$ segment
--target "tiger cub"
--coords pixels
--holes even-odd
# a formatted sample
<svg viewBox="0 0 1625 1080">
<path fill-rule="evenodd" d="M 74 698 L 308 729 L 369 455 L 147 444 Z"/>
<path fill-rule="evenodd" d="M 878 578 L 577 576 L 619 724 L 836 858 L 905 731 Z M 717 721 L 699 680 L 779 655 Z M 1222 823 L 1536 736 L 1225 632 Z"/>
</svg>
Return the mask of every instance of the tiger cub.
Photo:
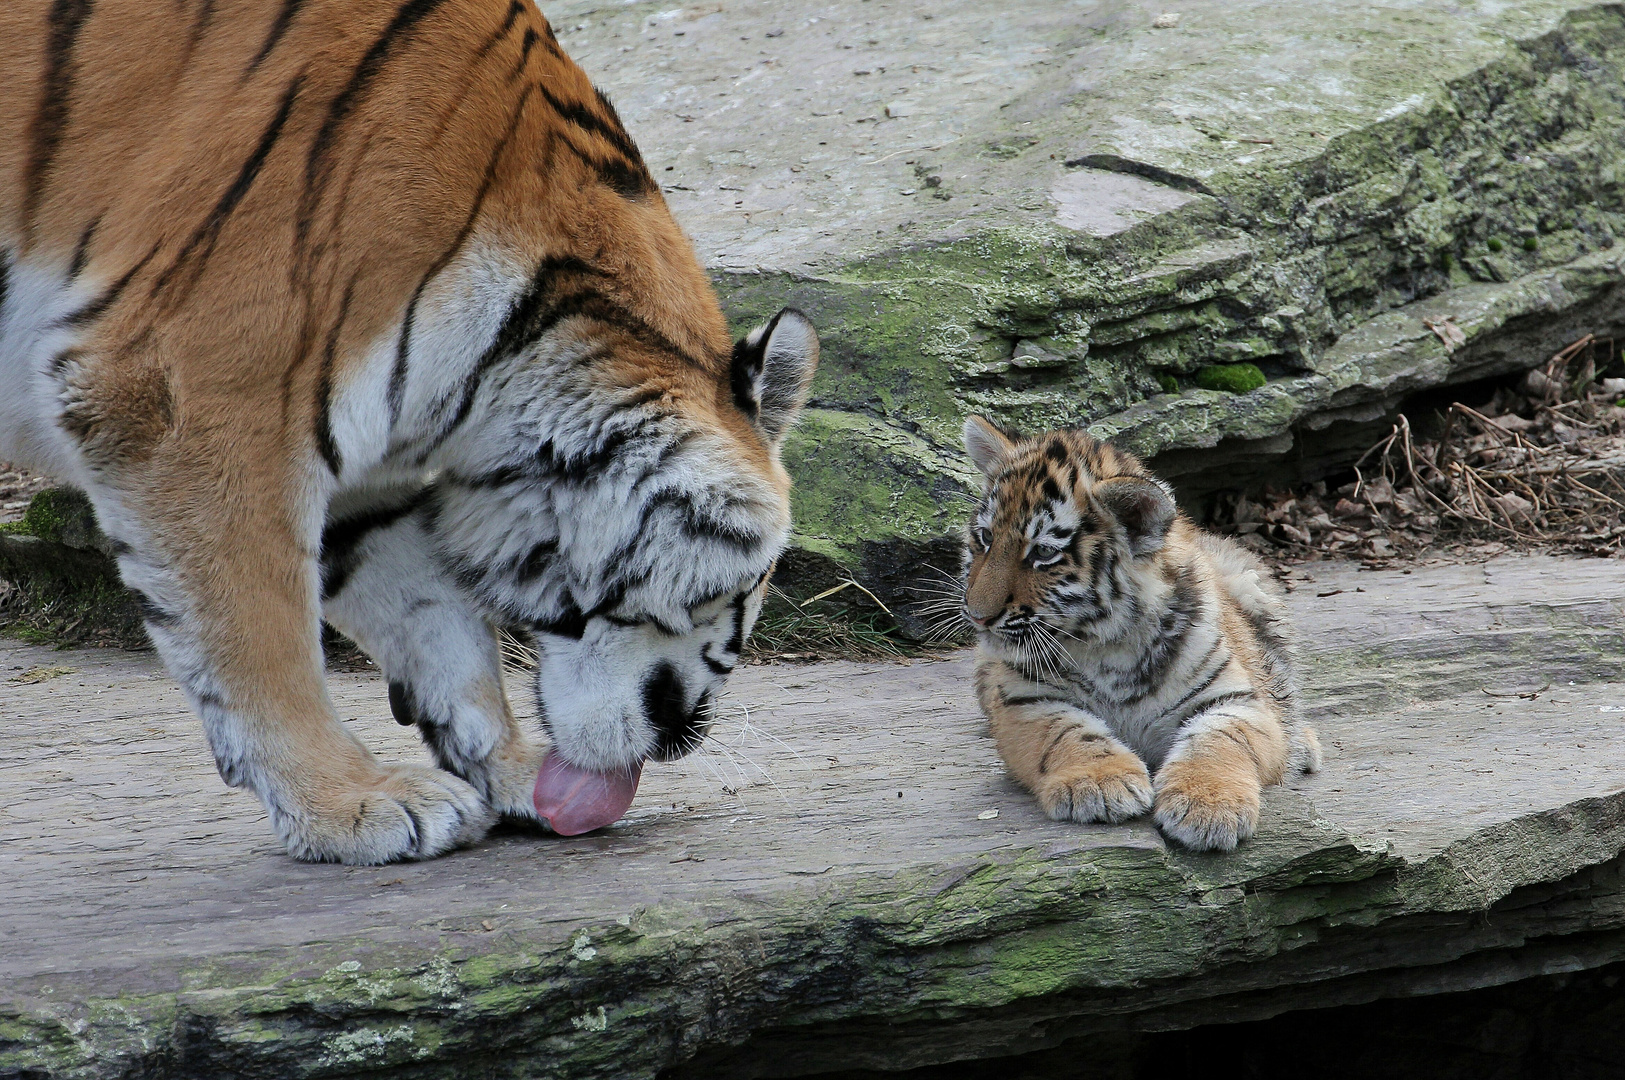
<svg viewBox="0 0 1625 1080">
<path fill-rule="evenodd" d="M 1007 769 L 1055 820 L 1122 822 L 1151 810 L 1161 831 L 1190 848 L 1231 850 L 1256 830 L 1261 790 L 1295 771 L 1316 771 L 1322 762 L 1318 739 L 1300 716 L 1285 602 L 1257 561 L 1236 543 L 1198 530 L 1177 508 L 1169 489 L 1133 456 L 1073 429 L 1023 439 L 974 416 L 964 424 L 965 449 L 986 478 L 986 492 L 969 527 L 965 613 L 978 632 L 976 691 Z"/>
</svg>

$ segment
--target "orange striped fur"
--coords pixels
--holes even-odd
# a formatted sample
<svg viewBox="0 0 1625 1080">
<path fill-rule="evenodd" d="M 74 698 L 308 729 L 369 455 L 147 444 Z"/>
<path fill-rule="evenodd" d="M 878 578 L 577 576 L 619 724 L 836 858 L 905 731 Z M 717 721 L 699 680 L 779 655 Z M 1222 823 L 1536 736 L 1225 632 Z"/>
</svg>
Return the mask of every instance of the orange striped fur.
<svg viewBox="0 0 1625 1080">
<path fill-rule="evenodd" d="M 293 854 L 361 863 L 428 856 L 480 835 L 496 814 L 529 815 L 540 748 L 517 729 L 502 688 L 491 623 L 535 628 L 546 673 L 538 689 L 554 749 L 585 768 L 614 769 L 691 749 L 760 600 L 761 585 L 788 532 L 788 483 L 777 454 L 817 359 L 816 335 L 793 311 L 736 347 L 705 275 L 620 121 L 527 0 L 11 0 L 0 7 L 0 368 L 0 454 L 86 488 L 119 552 L 121 573 L 145 597 L 153 639 L 202 716 L 224 778 L 255 790 Z M 335 720 L 323 683 L 317 630 L 323 611 L 380 659 L 399 719 L 420 724 L 440 768 L 391 766 L 376 760 Z"/>
</svg>

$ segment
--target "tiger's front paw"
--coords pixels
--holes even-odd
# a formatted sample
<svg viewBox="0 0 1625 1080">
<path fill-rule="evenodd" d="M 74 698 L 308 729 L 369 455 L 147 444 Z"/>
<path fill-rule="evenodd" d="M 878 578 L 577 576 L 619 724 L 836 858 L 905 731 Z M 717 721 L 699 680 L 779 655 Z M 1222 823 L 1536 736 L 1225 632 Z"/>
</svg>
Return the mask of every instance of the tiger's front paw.
<svg viewBox="0 0 1625 1080">
<path fill-rule="evenodd" d="M 1234 850 L 1238 843 L 1252 837 L 1259 817 L 1261 788 L 1256 776 L 1232 769 L 1206 768 L 1200 760 L 1169 763 L 1157 777 L 1154 820 L 1165 835 L 1194 850 Z"/>
<path fill-rule="evenodd" d="M 470 768 L 465 775 L 482 794 L 493 811 L 505 818 L 538 821 L 533 795 L 537 776 L 547 752 L 546 746 L 538 747 L 521 738 L 501 746 L 485 760 Z"/>
<path fill-rule="evenodd" d="M 1120 751 L 1109 754 L 1087 756 L 1059 763 L 1042 778 L 1035 793 L 1041 806 L 1050 818 L 1060 821 L 1119 823 L 1144 814 L 1153 804 L 1152 783 L 1144 763 L 1132 753 Z"/>
<path fill-rule="evenodd" d="M 311 861 L 366 865 L 430 858 L 483 837 L 497 817 L 471 785 L 444 770 L 415 766 L 383 766 L 364 777 L 332 782 L 330 786 L 318 787 L 295 806 L 278 799 L 272 810 L 273 824 L 293 857 Z"/>
</svg>

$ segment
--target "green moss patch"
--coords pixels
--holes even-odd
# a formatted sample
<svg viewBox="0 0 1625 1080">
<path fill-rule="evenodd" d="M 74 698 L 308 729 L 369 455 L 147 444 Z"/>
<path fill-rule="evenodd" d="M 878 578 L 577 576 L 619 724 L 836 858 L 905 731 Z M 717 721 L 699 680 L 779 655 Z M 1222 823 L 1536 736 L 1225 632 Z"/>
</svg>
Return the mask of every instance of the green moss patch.
<svg viewBox="0 0 1625 1080">
<path fill-rule="evenodd" d="M 0 528 L 0 631 L 33 643 L 59 646 L 105 645 L 135 648 L 148 647 L 138 600 L 121 582 L 87 496 L 72 488 L 55 488 L 35 493 L 22 519 Z"/>
<path fill-rule="evenodd" d="M 1195 375 L 1196 384 L 1203 389 L 1239 394 L 1258 389 L 1266 384 L 1266 377 L 1259 367 L 1250 363 L 1235 363 L 1210 365 L 1199 369 Z"/>
<path fill-rule="evenodd" d="M 13 532 L 53 542 L 71 542 L 72 536 L 65 540 L 64 531 L 73 534 L 76 526 L 88 515 L 94 528 L 94 517 L 87 497 L 76 489 L 58 487 L 39 492 L 33 496 L 21 520 L 14 524 Z"/>
</svg>

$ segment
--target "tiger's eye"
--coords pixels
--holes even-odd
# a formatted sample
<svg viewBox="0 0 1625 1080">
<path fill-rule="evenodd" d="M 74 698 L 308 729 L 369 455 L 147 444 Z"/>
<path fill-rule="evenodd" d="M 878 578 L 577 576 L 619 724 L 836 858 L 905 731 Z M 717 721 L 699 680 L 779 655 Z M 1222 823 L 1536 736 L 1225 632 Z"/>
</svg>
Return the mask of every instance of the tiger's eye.
<svg viewBox="0 0 1625 1080">
<path fill-rule="evenodd" d="M 1043 546 L 1033 548 L 1029 558 L 1035 566 L 1044 566 L 1058 561 L 1064 553 L 1064 548 Z"/>
</svg>

